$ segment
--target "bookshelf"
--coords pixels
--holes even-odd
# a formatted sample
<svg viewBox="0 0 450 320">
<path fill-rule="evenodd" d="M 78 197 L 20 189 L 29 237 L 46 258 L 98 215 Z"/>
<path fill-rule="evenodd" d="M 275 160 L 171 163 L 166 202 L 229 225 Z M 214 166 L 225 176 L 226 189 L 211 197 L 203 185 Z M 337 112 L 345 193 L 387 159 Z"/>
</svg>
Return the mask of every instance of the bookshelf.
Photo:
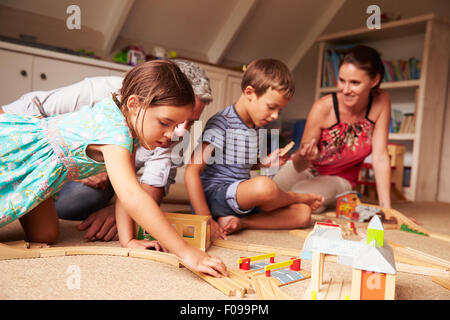
<svg viewBox="0 0 450 320">
<path fill-rule="evenodd" d="M 444 124 L 444 116 L 449 68 L 450 21 L 437 17 L 433 13 L 421 16 L 381 24 L 381 29 L 369 29 L 364 27 L 321 36 L 317 40 L 319 44 L 319 55 L 316 82 L 315 99 L 338 90 L 336 86 L 330 85 L 330 67 L 327 61 L 330 50 L 341 50 L 349 45 L 364 44 L 377 49 L 382 55 L 382 60 L 395 61 L 401 60 L 408 61 L 413 57 L 419 61 L 420 74 L 413 71 L 410 63 L 407 69 L 411 71 L 411 76 L 405 76 L 408 71 L 394 81 L 383 81 L 380 87 L 390 92 L 392 108 L 400 110 L 403 114 L 412 115 L 414 120 L 407 133 L 389 133 L 389 143 L 404 144 L 406 150 L 404 166 L 411 169 L 410 174 L 409 186 L 402 190 L 407 199 L 415 201 L 433 201 L 437 200 L 440 172 L 441 148 Z"/>
</svg>

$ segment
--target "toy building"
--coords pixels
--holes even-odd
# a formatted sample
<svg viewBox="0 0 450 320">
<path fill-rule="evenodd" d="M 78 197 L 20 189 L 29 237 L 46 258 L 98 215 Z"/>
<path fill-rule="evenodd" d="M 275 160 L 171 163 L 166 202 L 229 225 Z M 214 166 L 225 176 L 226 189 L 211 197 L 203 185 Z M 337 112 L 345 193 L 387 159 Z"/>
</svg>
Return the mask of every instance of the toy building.
<svg viewBox="0 0 450 320">
<path fill-rule="evenodd" d="M 321 290 L 328 290 L 330 282 L 327 286 L 323 286 L 324 278 L 324 267 L 325 257 L 330 255 L 337 256 L 337 263 L 353 267 L 352 268 L 351 292 L 347 293 L 341 287 L 339 297 L 348 297 L 355 300 L 371 300 L 378 299 L 387 300 L 395 298 L 395 276 L 396 272 L 394 256 L 392 248 L 384 242 L 384 231 L 380 220 L 378 216 L 374 216 L 369 224 L 366 238 L 359 241 L 342 240 L 342 233 L 339 225 L 320 223 L 316 223 L 315 227 L 305 241 L 304 248 L 301 258 L 312 260 L 311 273 L 311 283 L 304 297 L 314 297 L 325 296 L 319 294 Z"/>
</svg>

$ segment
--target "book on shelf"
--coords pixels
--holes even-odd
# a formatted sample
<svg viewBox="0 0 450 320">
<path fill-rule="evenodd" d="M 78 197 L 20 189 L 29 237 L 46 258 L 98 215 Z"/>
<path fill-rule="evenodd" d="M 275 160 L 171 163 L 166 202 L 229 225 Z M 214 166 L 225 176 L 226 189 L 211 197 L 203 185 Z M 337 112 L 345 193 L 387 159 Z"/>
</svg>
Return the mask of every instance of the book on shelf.
<svg viewBox="0 0 450 320">
<path fill-rule="evenodd" d="M 393 127 L 393 131 L 390 132 L 392 133 L 407 134 L 416 132 L 415 131 L 415 114 L 413 113 L 404 113 L 406 114 L 402 114 L 400 125 L 396 127 Z M 396 117 L 399 118 L 398 114 Z"/>
<path fill-rule="evenodd" d="M 410 80 L 416 80 L 420 78 L 421 61 L 413 57 L 412 57 L 407 60 L 402 59 L 390 60 L 383 59 L 382 61 L 385 69 L 385 74 L 383 78 L 383 82 L 388 82 Z M 339 66 L 344 56 L 348 49 L 355 46 L 355 44 L 345 45 L 330 48 L 325 50 L 323 58 L 322 87 L 330 87 L 337 86 L 337 82 L 339 70 Z"/>
<path fill-rule="evenodd" d="M 391 113 L 390 133 L 399 133 L 399 132 L 403 119 L 404 116 L 402 111 L 392 108 Z"/>
</svg>

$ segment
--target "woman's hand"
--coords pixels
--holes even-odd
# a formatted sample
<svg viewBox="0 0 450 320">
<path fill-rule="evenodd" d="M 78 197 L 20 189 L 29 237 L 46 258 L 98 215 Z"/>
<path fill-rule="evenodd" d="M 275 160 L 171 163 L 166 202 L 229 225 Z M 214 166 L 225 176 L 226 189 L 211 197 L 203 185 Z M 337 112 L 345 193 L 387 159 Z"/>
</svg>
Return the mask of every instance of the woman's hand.
<svg viewBox="0 0 450 320">
<path fill-rule="evenodd" d="M 291 158 L 293 162 L 295 169 L 299 172 L 303 171 L 304 170 L 309 166 L 310 162 L 316 159 L 318 155 L 318 149 L 317 144 L 315 139 L 314 138 L 310 141 L 312 142 L 302 144 L 297 152 L 292 155 Z"/>
</svg>

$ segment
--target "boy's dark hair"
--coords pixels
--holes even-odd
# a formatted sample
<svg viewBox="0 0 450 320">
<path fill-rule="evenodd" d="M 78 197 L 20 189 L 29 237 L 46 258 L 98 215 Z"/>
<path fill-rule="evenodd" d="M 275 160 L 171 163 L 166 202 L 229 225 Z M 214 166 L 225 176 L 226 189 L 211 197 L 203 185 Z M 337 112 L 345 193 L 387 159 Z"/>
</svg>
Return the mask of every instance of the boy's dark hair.
<svg viewBox="0 0 450 320">
<path fill-rule="evenodd" d="M 286 65 L 281 61 L 274 59 L 259 59 L 251 62 L 244 73 L 241 85 L 242 92 L 248 86 L 253 87 L 257 96 L 259 97 L 265 93 L 269 88 L 283 93 L 285 99 L 290 100 L 293 96 L 295 92 L 295 83 L 292 74 Z"/>
<path fill-rule="evenodd" d="M 358 45 L 348 50 L 343 59 L 339 67 L 346 63 L 350 63 L 354 65 L 358 68 L 367 72 L 368 75 L 373 79 L 378 73 L 380 76 L 380 80 L 377 84 L 373 89 L 378 89 L 384 77 L 385 71 L 383 63 L 379 54 L 376 50 L 368 46 L 362 45 Z"/>
</svg>

